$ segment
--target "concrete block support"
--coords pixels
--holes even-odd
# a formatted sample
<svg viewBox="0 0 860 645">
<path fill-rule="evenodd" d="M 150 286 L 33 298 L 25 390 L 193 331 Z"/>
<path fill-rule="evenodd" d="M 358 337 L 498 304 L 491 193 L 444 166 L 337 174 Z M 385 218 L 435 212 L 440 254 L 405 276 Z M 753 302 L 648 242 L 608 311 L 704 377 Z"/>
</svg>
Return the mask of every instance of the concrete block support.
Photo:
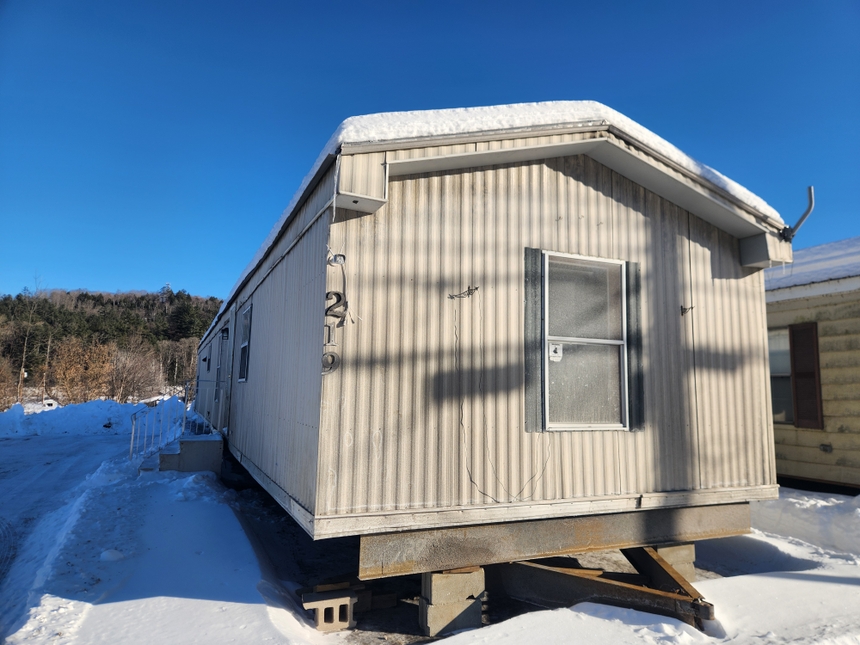
<svg viewBox="0 0 860 645">
<path fill-rule="evenodd" d="M 419 601 L 419 622 L 426 636 L 436 636 L 463 629 L 478 628 L 482 626 L 482 600 L 485 589 L 484 569 L 475 567 L 473 570 L 458 572 L 426 573 L 422 574 L 422 596 Z"/>
<path fill-rule="evenodd" d="M 423 598 L 419 598 L 419 620 L 425 635 L 430 636 L 443 635 L 457 630 L 478 628 L 482 626 L 482 600 L 467 600 L 437 605 L 430 604 Z"/>
<path fill-rule="evenodd" d="M 434 573 L 422 575 L 422 596 L 431 604 L 445 604 L 470 599 L 479 599 L 485 590 L 484 568 L 477 568 L 473 571 L 460 573 Z"/>
<path fill-rule="evenodd" d="M 302 599 L 304 609 L 314 611 L 316 629 L 320 631 L 331 632 L 355 627 L 354 608 L 359 596 L 354 592 L 347 589 L 303 594 Z"/>
<path fill-rule="evenodd" d="M 656 548 L 657 553 L 677 571 L 681 575 L 689 582 L 696 582 L 696 576 L 694 564 L 695 560 L 695 544 L 691 543 L 679 544 L 665 546 Z"/>
</svg>

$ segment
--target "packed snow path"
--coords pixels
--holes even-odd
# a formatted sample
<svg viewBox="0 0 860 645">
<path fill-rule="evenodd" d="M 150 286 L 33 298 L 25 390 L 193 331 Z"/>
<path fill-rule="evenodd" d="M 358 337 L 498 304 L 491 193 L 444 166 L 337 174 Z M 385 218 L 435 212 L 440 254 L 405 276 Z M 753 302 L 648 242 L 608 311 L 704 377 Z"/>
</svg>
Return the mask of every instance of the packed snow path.
<svg viewBox="0 0 860 645">
<path fill-rule="evenodd" d="M 209 474 L 152 473 L 141 476 L 127 458 L 128 433 L 122 422 L 106 428 L 86 405 L 79 410 L 53 411 L 13 422 L 0 413 L 0 516 L 17 538 L 15 558 L 0 586 L 0 633 L 9 645 L 51 643 L 338 643 L 355 641 L 352 634 L 322 635 L 312 630 L 303 616 L 264 577 L 256 557 L 231 508 L 241 501 Z M 586 603 L 567 610 L 537 611 L 447 639 L 451 644 L 500 643 L 768 643 L 860 643 L 860 498 L 784 491 L 780 500 L 754 506 L 754 524 L 771 532 L 698 544 L 699 563 L 726 577 L 695 583 L 707 600 L 715 604 L 717 617 L 703 634 L 675 620 L 629 610 Z"/>
<path fill-rule="evenodd" d="M 4 522 L 11 528 L 10 540 L 0 544 L 0 554 L 6 549 L 15 550 L 16 542 L 24 539 L 38 521 L 67 502 L 70 492 L 89 476 L 103 461 L 127 454 L 129 440 L 128 436 L 108 435 L 99 437 L 63 436 L 31 436 L 16 438 L 0 438 L 0 479 L 2 483 L 0 525 Z M 0 567 L 0 580 L 4 571 Z"/>
<path fill-rule="evenodd" d="M 259 591 L 262 575 L 255 555 L 228 502 L 230 495 L 211 474 L 154 473 L 138 476 L 136 465 L 128 461 L 130 428 L 126 420 L 134 408 L 119 412 L 110 402 L 96 402 L 23 417 L 20 408 L 0 416 L 0 516 L 13 560 L 7 571 L 0 571 L 0 634 L 9 643 L 142 643 L 316 642 L 321 636 L 286 609 L 267 606 Z"/>
</svg>

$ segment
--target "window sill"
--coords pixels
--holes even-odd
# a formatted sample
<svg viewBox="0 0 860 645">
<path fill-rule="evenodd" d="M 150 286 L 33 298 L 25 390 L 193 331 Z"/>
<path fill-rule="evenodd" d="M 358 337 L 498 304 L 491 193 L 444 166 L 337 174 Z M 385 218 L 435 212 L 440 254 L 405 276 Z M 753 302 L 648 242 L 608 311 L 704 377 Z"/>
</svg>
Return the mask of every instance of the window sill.
<svg viewBox="0 0 860 645">
<path fill-rule="evenodd" d="M 613 425 L 587 425 L 565 426 L 550 426 L 545 429 L 545 432 L 554 432 L 605 431 L 629 431 L 628 427 L 621 425 L 611 424 Z"/>
</svg>

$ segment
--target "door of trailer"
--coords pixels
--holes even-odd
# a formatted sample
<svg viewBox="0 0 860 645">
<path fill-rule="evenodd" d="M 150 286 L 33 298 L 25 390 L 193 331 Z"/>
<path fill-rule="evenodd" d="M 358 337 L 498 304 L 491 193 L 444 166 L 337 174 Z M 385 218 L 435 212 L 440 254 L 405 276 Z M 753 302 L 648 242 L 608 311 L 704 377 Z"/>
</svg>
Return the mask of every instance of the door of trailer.
<svg viewBox="0 0 860 645">
<path fill-rule="evenodd" d="M 214 427 L 220 431 L 224 430 L 229 426 L 230 398 L 232 378 L 232 338 L 230 321 L 222 328 L 217 338 L 217 355 L 215 385 L 215 408 Z"/>
</svg>

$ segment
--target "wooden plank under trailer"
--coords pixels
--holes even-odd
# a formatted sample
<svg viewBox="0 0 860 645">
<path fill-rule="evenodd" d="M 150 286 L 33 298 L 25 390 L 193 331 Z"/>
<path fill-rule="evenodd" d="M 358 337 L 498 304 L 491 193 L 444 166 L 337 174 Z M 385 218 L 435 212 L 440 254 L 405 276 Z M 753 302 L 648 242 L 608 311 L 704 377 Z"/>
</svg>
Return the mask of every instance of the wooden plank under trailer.
<svg viewBox="0 0 860 645">
<path fill-rule="evenodd" d="M 585 569 L 570 565 L 576 561 L 562 557 L 489 566 L 486 570 L 487 589 L 492 594 L 500 594 L 548 608 L 569 607 L 582 602 L 596 602 L 673 617 L 701 630 L 704 626 L 702 621 L 715 619 L 713 604 L 706 602 L 698 591 L 651 547 L 639 547 L 620 550 L 639 574 L 612 573 L 597 569 Z"/>
</svg>

